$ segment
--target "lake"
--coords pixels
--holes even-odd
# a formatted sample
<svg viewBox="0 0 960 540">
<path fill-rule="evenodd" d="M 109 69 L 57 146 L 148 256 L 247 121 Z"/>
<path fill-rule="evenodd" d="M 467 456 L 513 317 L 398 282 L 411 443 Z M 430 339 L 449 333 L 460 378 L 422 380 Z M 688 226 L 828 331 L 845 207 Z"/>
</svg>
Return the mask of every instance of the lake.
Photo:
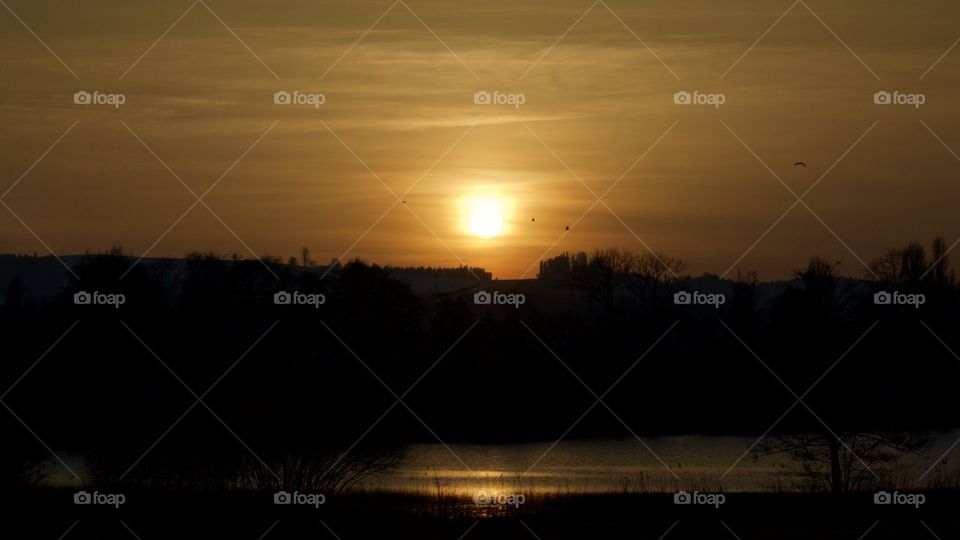
<svg viewBox="0 0 960 540">
<path fill-rule="evenodd" d="M 525 493 L 673 492 L 679 489 L 709 491 L 775 491 L 789 488 L 791 479 L 782 465 L 790 465 L 788 460 L 767 458 L 757 461 L 745 453 L 758 437 L 722 436 L 666 436 L 642 438 L 663 464 L 636 438 L 579 440 L 522 444 L 422 444 L 409 446 L 406 462 L 400 469 L 371 483 L 370 487 L 421 493 L 435 493 L 437 480 L 447 494 L 472 495 L 480 492 Z M 905 458 L 896 479 L 904 485 L 919 485 L 919 477 L 960 438 L 960 430 L 931 433 L 931 445 L 922 457 Z M 952 453 L 944 458 L 944 469 L 955 471 L 957 467 L 950 465 Z M 935 472 L 925 478 L 931 480 Z"/>
<path fill-rule="evenodd" d="M 434 495 L 439 481 L 443 494 L 472 496 L 478 493 L 548 493 L 565 494 L 619 492 L 672 492 L 681 489 L 690 491 L 761 492 L 789 489 L 792 481 L 785 467 L 790 461 L 767 459 L 757 461 L 745 453 L 758 437 L 689 435 L 642 438 L 653 454 L 636 438 L 578 440 L 521 444 L 415 444 L 407 447 L 405 460 L 401 467 L 364 484 L 365 489 L 377 489 Z M 919 477 L 960 439 L 959 430 L 931 433 L 931 445 L 923 456 L 904 459 L 896 476 L 897 486 L 922 487 Z M 78 484 L 60 464 L 50 460 L 45 483 L 65 486 Z M 86 469 L 82 456 L 62 453 L 69 466 L 83 477 Z M 959 477 L 952 452 L 942 460 L 939 471 Z M 926 476 L 928 482 L 937 475 L 935 471 Z"/>
</svg>

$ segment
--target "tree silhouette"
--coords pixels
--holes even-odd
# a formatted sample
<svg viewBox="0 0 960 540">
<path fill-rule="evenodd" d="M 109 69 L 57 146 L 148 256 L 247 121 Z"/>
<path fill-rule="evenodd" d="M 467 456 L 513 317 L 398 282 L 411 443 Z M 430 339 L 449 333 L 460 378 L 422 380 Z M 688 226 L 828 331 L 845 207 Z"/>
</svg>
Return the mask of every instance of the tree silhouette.
<svg viewBox="0 0 960 540">
<path fill-rule="evenodd" d="M 836 438 L 830 433 L 783 435 L 764 440 L 753 451 L 754 457 L 758 458 L 784 455 L 791 460 L 790 464 L 783 466 L 791 476 L 800 477 L 803 481 L 802 488 L 814 491 L 824 489 L 836 494 L 862 488 L 879 486 L 883 478 L 880 473 L 892 473 L 906 454 L 920 454 L 929 444 L 929 439 L 921 435 L 905 433 L 844 432 Z"/>
<path fill-rule="evenodd" d="M 825 486 L 835 494 L 865 486 L 876 480 L 874 468 L 893 466 L 906 453 L 918 453 L 926 447 L 927 439 L 923 436 L 866 429 L 865 421 L 856 417 L 855 403 L 845 402 L 843 396 L 827 395 L 827 390 L 811 394 L 818 399 L 815 409 L 820 411 L 818 418 L 809 418 L 797 428 L 806 434 L 782 434 L 769 437 L 753 450 L 756 458 L 785 454 L 792 460 L 793 474 L 806 479 L 808 487 Z M 834 371 L 830 360 L 824 360 L 825 351 L 843 351 L 845 336 L 856 335 L 854 329 L 863 324 L 856 320 L 857 295 L 849 283 L 843 283 L 836 274 L 837 264 L 820 257 L 812 257 L 805 268 L 794 271 L 800 286 L 788 289 L 777 301 L 778 324 L 787 337 L 786 345 L 795 353 L 786 370 L 786 379 L 812 384 L 809 373 Z M 887 260 L 895 263 L 898 280 L 921 275 L 924 260 L 923 251 L 918 244 L 913 244 Z M 850 385 L 859 383 L 845 381 L 822 385 L 840 393 L 848 392 Z M 874 267 L 887 271 L 886 263 Z"/>
<path fill-rule="evenodd" d="M 871 477 L 859 460 L 879 469 L 896 466 L 894 458 L 917 447 L 896 434 L 953 427 L 960 410 L 953 385 L 960 367 L 921 321 L 952 347 L 960 304 L 944 241 L 935 238 L 929 257 L 916 242 L 873 263 L 880 280 L 842 277 L 833 262 L 815 256 L 785 284 L 762 283 L 750 272 L 728 281 L 715 276 L 690 277 L 681 259 L 617 248 L 563 255 L 543 261 L 538 279 L 499 284 L 482 268 L 382 267 L 357 260 L 322 268 L 194 252 L 178 260 L 136 259 L 119 248 L 80 259 L 62 291 L 46 298 L 29 289 L 31 279 L 10 281 L 1 314 L 2 380 L 11 385 L 77 319 L 81 327 L 53 349 L 8 398 L 52 448 L 73 450 L 88 459 L 98 482 L 114 482 L 195 401 L 179 380 L 200 394 L 216 383 L 204 402 L 282 478 L 281 484 L 207 409 L 198 404 L 130 473 L 123 482 L 210 489 L 321 485 L 340 490 L 392 465 L 402 444 L 436 441 L 510 441 L 555 440 L 594 402 L 576 378 L 600 392 L 629 371 L 604 401 L 638 434 L 759 432 L 768 428 L 790 398 L 716 320 L 723 319 L 794 390 L 801 392 L 828 373 L 805 400 L 832 430 L 797 408 L 757 452 L 790 456 L 791 472 L 822 488 L 845 490 L 868 486 Z M 0 423 L 4 476 L 18 479 L 45 456 L 21 425 L 7 415 Z M 673 291 L 704 285 L 733 292 L 723 310 L 704 310 L 672 304 Z M 871 293 L 888 287 L 929 292 L 934 298 L 921 310 L 875 306 Z M 510 287 L 529 296 L 522 308 L 474 305 L 472 297 L 479 284 L 503 291 Z M 622 424 L 603 414 L 584 417 L 569 437 L 624 436 Z M 73 294 L 80 290 L 123 293 L 129 298 L 123 309 L 74 305 Z M 344 452 L 396 401 L 384 384 L 399 394 L 418 382 L 404 401 L 430 427 L 430 432 L 398 404 L 351 452 Z M 321 306 L 274 304 L 278 291 L 324 295 Z M 854 339 L 879 320 L 880 327 L 832 367 Z M 415 295 L 410 283 L 443 282 L 439 289 Z M 498 414 L 502 403 L 527 414 Z M 663 335 L 663 340 L 632 368 L 638 357 Z M 757 370 L 730 369 L 741 360 Z M 578 375 L 572 378 L 556 357 Z"/>
</svg>

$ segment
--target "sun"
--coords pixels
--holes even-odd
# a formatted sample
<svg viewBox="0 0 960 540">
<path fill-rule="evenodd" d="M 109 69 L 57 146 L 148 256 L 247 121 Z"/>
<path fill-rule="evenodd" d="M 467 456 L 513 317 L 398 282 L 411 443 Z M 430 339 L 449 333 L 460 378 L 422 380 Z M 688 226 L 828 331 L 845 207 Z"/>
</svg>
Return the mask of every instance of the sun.
<svg viewBox="0 0 960 540">
<path fill-rule="evenodd" d="M 467 197 L 462 203 L 463 225 L 465 232 L 478 238 L 487 239 L 493 238 L 504 234 L 506 226 L 508 204 L 502 197 L 490 195 L 475 195 Z"/>
<path fill-rule="evenodd" d="M 495 201 L 489 200 L 478 201 L 470 208 L 469 221 L 469 229 L 472 234 L 481 238 L 491 238 L 497 236 L 502 233 L 503 227 L 503 214 L 501 209 Z"/>
</svg>

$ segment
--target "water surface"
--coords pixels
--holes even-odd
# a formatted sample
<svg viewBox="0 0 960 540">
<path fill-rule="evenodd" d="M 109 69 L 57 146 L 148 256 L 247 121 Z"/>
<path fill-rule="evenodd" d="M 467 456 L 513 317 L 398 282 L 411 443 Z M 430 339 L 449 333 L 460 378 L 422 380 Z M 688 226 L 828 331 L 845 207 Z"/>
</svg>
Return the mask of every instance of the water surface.
<svg viewBox="0 0 960 540">
<path fill-rule="evenodd" d="M 468 495 L 482 491 L 528 493 L 671 492 L 679 489 L 709 491 L 776 491 L 788 489 L 796 480 L 790 473 L 790 460 L 766 458 L 758 460 L 746 453 L 759 437 L 690 435 L 676 436 L 615 439 L 600 439 L 522 444 L 419 444 L 408 447 L 406 461 L 402 467 L 372 483 L 373 487 L 428 494 L 436 492 L 438 481 L 444 493 Z M 960 438 L 960 430 L 933 433 L 930 448 L 920 457 L 906 457 L 895 477 L 906 486 L 922 486 L 919 477 Z M 952 452 L 940 469 L 950 469 Z M 934 478 L 932 472 L 924 480 Z"/>
</svg>

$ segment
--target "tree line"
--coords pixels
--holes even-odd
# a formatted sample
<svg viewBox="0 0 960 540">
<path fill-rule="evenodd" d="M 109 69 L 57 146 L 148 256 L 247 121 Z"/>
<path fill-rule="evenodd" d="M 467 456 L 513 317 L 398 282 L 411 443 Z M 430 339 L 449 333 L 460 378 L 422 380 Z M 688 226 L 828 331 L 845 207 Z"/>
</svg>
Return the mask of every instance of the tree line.
<svg viewBox="0 0 960 540">
<path fill-rule="evenodd" d="M 575 424 L 566 438 L 697 433 L 762 433 L 776 422 L 772 437 L 822 433 L 826 424 L 835 435 L 910 432 L 957 427 L 959 363 L 949 349 L 960 350 L 956 337 L 960 299 L 945 244 L 937 238 L 929 252 L 916 242 L 874 260 L 864 278 L 841 277 L 836 264 L 815 256 L 772 298 L 753 272 L 720 283 L 730 296 L 720 308 L 675 305 L 673 295 L 705 281 L 685 275 L 686 263 L 671 256 L 614 249 L 562 256 L 543 261 L 537 281 L 518 285 L 528 297 L 522 308 L 474 305 L 471 293 L 415 295 L 390 269 L 358 260 L 336 265 L 331 271 L 306 271 L 299 265 L 192 254 L 182 260 L 140 264 L 120 249 L 83 257 L 66 287 L 52 298 L 32 302 L 17 277 L 8 284 L 0 331 L 6 411 L 0 411 L 4 476 L 23 480 L 49 455 L 44 446 L 85 455 L 98 481 L 235 486 L 238 476 L 261 487 L 295 482 L 341 486 L 394 463 L 398 446 L 413 442 L 503 442 L 555 440 Z M 126 295 L 122 308 L 73 303 L 78 291 L 100 291 Z M 874 294 L 887 290 L 926 296 L 922 307 L 876 304 Z M 322 306 L 276 305 L 273 300 L 278 290 L 323 295 Z M 478 289 L 497 285 L 481 278 Z M 809 408 L 794 406 L 799 394 Z"/>
</svg>

